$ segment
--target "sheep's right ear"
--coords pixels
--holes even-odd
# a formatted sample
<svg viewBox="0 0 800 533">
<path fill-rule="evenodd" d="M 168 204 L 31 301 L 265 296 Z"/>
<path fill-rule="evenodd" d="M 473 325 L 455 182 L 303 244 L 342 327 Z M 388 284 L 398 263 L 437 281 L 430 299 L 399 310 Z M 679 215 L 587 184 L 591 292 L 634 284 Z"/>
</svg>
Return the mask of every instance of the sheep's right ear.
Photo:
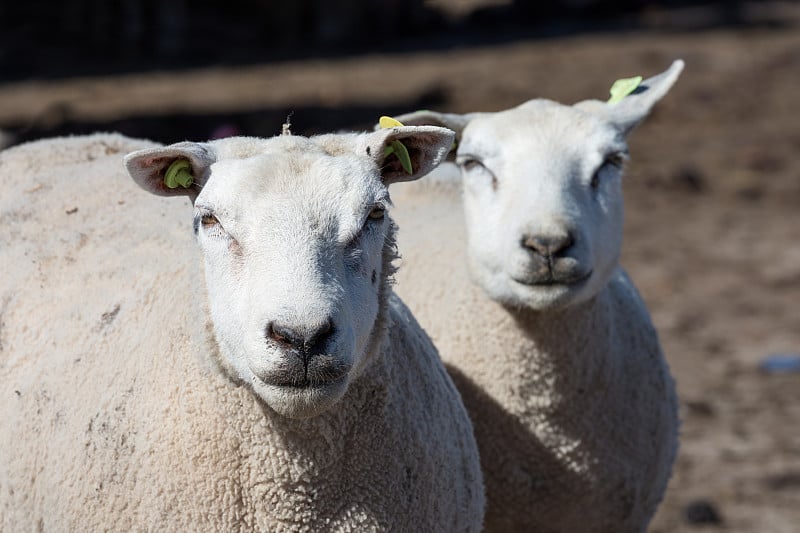
<svg viewBox="0 0 800 533">
<path fill-rule="evenodd" d="M 447 128 L 455 132 L 455 142 L 456 146 L 460 143 L 463 131 L 472 119 L 481 113 L 456 114 L 452 113 L 443 113 L 427 110 L 421 110 L 414 112 L 392 117 L 407 126 L 435 126 Z M 451 160 L 455 159 L 455 148 L 447 156 L 446 160 Z"/>
<path fill-rule="evenodd" d="M 211 146 L 207 144 L 188 142 L 181 142 L 167 146 L 140 150 L 127 154 L 124 159 L 125 166 L 134 181 L 142 188 L 154 194 L 162 196 L 187 196 L 194 201 L 209 177 L 211 164 L 216 161 L 216 156 Z M 189 162 L 192 181 L 188 186 L 172 183 L 173 187 L 169 187 L 165 181 L 165 176 L 170 166 L 181 159 Z"/>
<path fill-rule="evenodd" d="M 455 132 L 457 140 L 459 139 L 465 127 L 478 113 L 459 114 L 449 113 L 443 113 L 427 110 L 422 110 L 393 117 L 404 125 L 409 126 L 424 126 L 422 125 L 437 126 L 447 128 Z"/>
<path fill-rule="evenodd" d="M 403 126 L 378 130 L 365 136 L 366 152 L 372 156 L 380 170 L 382 181 L 388 185 L 392 183 L 419 179 L 429 173 L 445 159 L 453 144 L 454 138 L 454 132 L 445 128 L 430 126 Z M 397 141 L 407 157 L 406 162 L 409 166 L 404 165 L 401 161 L 400 155 L 394 152 L 393 145 Z"/>
</svg>

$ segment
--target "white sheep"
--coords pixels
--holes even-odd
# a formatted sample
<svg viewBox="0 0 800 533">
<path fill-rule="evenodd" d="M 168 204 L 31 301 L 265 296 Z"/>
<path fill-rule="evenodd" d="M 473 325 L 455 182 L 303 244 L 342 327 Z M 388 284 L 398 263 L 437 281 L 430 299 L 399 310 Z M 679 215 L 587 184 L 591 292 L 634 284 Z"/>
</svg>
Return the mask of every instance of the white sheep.
<svg viewBox="0 0 800 533">
<path fill-rule="evenodd" d="M 625 138 L 675 82 L 684 65 L 677 60 L 667 72 L 642 82 L 638 90 L 618 103 L 589 101 L 570 106 L 539 99 L 498 113 L 442 114 L 426 111 L 396 117 L 405 124 L 437 124 L 453 128 L 459 137 L 456 159 L 463 175 L 458 182 L 441 175 L 435 185 L 413 184 L 393 192 L 404 260 L 396 288 L 436 344 L 470 412 L 479 446 L 487 492 L 486 531 L 644 532 L 664 494 L 677 450 L 678 415 L 674 385 L 645 305 L 618 262 L 622 241 L 623 207 L 621 186 L 622 166 L 628 155 Z"/>
<path fill-rule="evenodd" d="M 477 447 L 466 411 L 431 342 L 389 287 L 395 253 L 393 223 L 386 214 L 389 183 L 418 178 L 438 163 L 453 142 L 453 132 L 436 127 L 405 127 L 373 133 L 263 139 L 233 138 L 206 143 L 182 143 L 164 147 L 109 135 L 40 141 L 0 152 L 0 219 L 7 230 L 0 234 L 4 271 L 0 288 L 0 530 L 130 531 L 480 531 L 484 497 Z M 194 230 L 202 252 L 206 281 L 193 251 L 190 219 L 174 200 L 143 195 L 122 172 L 122 154 L 134 149 L 124 160 L 137 183 L 155 194 L 188 196 L 195 201 Z M 193 185 L 165 188 L 164 171 L 182 159 L 190 161 Z M 414 175 L 407 175 L 394 156 L 384 156 L 385 148 L 398 139 L 409 149 Z"/>
</svg>

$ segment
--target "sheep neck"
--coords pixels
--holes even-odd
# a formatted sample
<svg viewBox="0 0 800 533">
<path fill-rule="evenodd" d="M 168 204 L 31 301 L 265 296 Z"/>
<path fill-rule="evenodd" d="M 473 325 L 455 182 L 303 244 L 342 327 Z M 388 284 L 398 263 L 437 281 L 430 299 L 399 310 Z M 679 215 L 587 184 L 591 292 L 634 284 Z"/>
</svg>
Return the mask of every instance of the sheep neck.
<svg viewBox="0 0 800 533">
<path fill-rule="evenodd" d="M 543 413 L 547 416 L 569 419 L 575 419 L 576 400 L 583 395 L 594 396 L 605 393 L 612 384 L 618 368 L 613 355 L 613 324 L 608 286 L 600 294 L 585 302 L 557 310 L 535 311 L 528 309 L 503 309 L 505 314 L 521 334 L 514 340 L 516 344 L 508 355 L 521 372 L 520 384 L 525 384 L 524 392 L 528 403 L 535 413 Z"/>
<path fill-rule="evenodd" d="M 458 358 L 447 356 L 453 374 L 453 367 L 461 368 L 487 394 L 503 405 L 503 409 L 528 425 L 528 430 L 538 435 L 541 440 L 563 449 L 574 449 L 576 455 L 591 436 L 604 431 L 600 425 L 615 423 L 602 413 L 614 399 L 614 388 L 622 370 L 613 348 L 616 334 L 613 321 L 614 300 L 607 286 L 602 292 L 589 301 L 562 309 L 537 312 L 526 309 L 509 309 L 482 296 L 480 314 L 482 335 L 470 336 L 477 345 L 459 354 Z M 480 374 L 471 370 L 480 367 Z M 499 337 L 492 332 L 504 332 Z M 507 334 L 516 330 L 520 334 Z"/>
</svg>

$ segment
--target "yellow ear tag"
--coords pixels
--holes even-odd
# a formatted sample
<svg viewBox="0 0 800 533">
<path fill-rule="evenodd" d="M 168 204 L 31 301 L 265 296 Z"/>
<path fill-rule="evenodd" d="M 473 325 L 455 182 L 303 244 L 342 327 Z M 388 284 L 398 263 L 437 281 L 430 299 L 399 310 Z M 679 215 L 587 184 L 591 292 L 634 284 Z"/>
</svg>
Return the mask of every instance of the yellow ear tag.
<svg viewBox="0 0 800 533">
<path fill-rule="evenodd" d="M 179 187 L 187 188 L 191 186 L 193 182 L 193 176 L 191 172 L 191 163 L 185 159 L 179 159 L 170 164 L 164 175 L 164 183 L 168 188 L 173 189 Z"/>
<path fill-rule="evenodd" d="M 394 140 L 384 149 L 384 158 L 394 153 L 400 162 L 402 167 L 409 175 L 413 175 L 413 170 L 408 150 L 402 142 L 398 140 Z M 403 124 L 394 118 L 386 116 L 381 116 L 379 120 L 379 126 L 384 129 L 403 126 Z"/>
<path fill-rule="evenodd" d="M 381 116 L 379 120 L 379 125 L 382 129 L 386 129 L 394 127 L 401 127 L 404 125 L 397 120 L 391 117 L 387 116 Z"/>
<path fill-rule="evenodd" d="M 620 102 L 627 96 L 637 89 L 643 80 L 642 76 L 637 76 L 631 78 L 619 79 L 614 82 L 610 90 L 610 97 L 607 103 L 611 104 Z"/>
</svg>

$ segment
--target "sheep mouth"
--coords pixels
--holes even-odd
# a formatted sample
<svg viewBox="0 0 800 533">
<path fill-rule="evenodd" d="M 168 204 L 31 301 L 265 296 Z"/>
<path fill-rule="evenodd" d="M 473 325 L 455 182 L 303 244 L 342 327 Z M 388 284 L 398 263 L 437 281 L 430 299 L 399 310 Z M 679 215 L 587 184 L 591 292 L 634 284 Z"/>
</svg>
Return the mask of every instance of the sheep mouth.
<svg viewBox="0 0 800 533">
<path fill-rule="evenodd" d="M 585 273 L 579 273 L 575 275 L 555 275 L 551 272 L 544 276 L 538 276 L 525 278 L 512 276 L 511 279 L 516 283 L 530 287 L 541 287 L 545 288 L 552 287 L 565 287 L 574 289 L 579 287 L 586 283 L 593 274 L 593 269 Z"/>
<path fill-rule="evenodd" d="M 248 385 L 254 394 L 275 412 L 282 416 L 290 418 L 306 418 L 315 416 L 327 410 L 344 396 L 350 384 L 350 373 L 335 372 L 328 368 L 322 374 L 319 369 L 310 369 L 308 373 L 285 368 L 274 368 L 252 376 Z"/>
<path fill-rule="evenodd" d="M 323 380 L 319 379 L 312 379 L 305 377 L 299 379 L 283 380 L 274 380 L 264 381 L 265 384 L 287 390 L 311 390 L 324 389 L 340 385 L 346 379 L 346 375 L 342 375 L 336 378 Z"/>
<path fill-rule="evenodd" d="M 339 364 L 330 364 L 322 366 L 316 365 L 306 365 L 298 364 L 288 368 L 281 368 L 267 374 L 263 374 L 255 378 L 266 385 L 286 390 L 320 390 L 340 386 L 347 378 L 349 370 L 349 365 Z"/>
</svg>

